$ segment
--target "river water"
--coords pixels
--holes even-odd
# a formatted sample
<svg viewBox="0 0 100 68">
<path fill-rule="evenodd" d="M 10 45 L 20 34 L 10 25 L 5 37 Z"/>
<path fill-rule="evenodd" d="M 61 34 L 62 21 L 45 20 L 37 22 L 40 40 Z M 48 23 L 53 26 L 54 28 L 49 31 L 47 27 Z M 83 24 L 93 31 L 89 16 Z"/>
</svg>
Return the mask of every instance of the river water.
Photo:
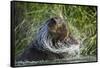
<svg viewBox="0 0 100 68">
<path fill-rule="evenodd" d="M 65 64 L 77 63 L 81 63 L 92 62 L 96 62 L 97 61 L 97 57 L 95 56 L 81 56 L 79 57 L 74 57 L 61 59 L 52 60 L 48 60 L 44 61 L 45 60 L 37 61 L 23 61 L 25 62 L 21 61 L 15 62 L 15 66 L 23 66 L 36 65 L 43 65 L 56 64 L 63 64 L 67 63 Z"/>
</svg>

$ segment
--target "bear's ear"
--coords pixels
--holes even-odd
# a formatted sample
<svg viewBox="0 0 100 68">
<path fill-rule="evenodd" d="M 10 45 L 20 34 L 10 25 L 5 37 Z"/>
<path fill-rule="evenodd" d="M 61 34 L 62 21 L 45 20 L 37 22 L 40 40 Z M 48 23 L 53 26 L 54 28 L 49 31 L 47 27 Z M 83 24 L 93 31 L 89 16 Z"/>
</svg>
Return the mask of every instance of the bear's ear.
<svg viewBox="0 0 100 68">
<path fill-rule="evenodd" d="M 55 26 L 56 24 L 56 20 L 53 18 L 52 17 L 49 21 L 48 26 L 51 27 Z"/>
</svg>

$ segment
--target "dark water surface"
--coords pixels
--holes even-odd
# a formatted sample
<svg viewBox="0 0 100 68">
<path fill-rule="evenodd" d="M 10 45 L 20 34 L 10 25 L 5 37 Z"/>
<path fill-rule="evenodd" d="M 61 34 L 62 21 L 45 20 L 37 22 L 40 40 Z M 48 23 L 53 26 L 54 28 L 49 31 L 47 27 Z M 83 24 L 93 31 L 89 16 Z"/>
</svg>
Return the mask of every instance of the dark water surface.
<svg viewBox="0 0 100 68">
<path fill-rule="evenodd" d="M 61 59 L 49 60 L 43 61 L 45 60 L 37 61 L 28 61 L 22 62 L 24 61 L 19 61 L 15 63 L 16 65 L 14 66 L 23 66 L 36 65 L 44 65 L 47 64 L 45 65 L 50 64 L 58 64 L 62 63 L 60 64 L 64 63 L 68 64 L 66 63 L 76 63 L 89 62 L 96 62 L 97 61 L 97 57 L 95 56 L 81 56 L 79 57 L 74 57 Z"/>
</svg>

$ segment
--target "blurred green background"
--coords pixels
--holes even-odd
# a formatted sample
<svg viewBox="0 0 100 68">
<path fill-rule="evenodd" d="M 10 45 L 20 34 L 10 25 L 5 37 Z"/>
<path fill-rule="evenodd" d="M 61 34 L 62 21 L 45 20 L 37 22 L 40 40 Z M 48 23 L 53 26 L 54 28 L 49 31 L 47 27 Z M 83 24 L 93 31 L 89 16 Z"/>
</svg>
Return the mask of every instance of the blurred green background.
<svg viewBox="0 0 100 68">
<path fill-rule="evenodd" d="M 91 55 L 95 56 L 96 55 L 97 41 L 97 7 L 95 6 L 88 6 L 72 5 L 55 4 L 33 3 L 29 2 L 28 2 L 15 2 L 15 30 L 14 28 L 15 32 L 15 36 L 16 34 L 15 41 L 15 52 L 16 52 L 15 54 L 17 55 L 22 52 L 25 48 L 27 46 L 33 41 L 36 36 L 36 33 L 38 29 L 39 29 L 41 25 L 45 23 L 45 21 L 52 17 L 57 16 L 62 16 L 65 20 L 65 21 L 68 25 L 70 29 L 70 30 L 74 35 L 75 33 L 75 36 L 81 40 L 82 46 L 85 47 L 81 49 L 81 55 Z"/>
</svg>

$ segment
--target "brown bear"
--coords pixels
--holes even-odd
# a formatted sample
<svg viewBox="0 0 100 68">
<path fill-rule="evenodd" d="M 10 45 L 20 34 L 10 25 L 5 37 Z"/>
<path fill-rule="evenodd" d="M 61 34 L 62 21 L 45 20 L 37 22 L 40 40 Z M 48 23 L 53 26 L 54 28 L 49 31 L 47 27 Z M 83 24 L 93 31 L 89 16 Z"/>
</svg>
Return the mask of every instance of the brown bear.
<svg viewBox="0 0 100 68">
<path fill-rule="evenodd" d="M 69 30 L 68 25 L 66 25 L 65 21 L 60 17 L 54 17 L 52 18 L 51 18 L 48 20 L 46 22 L 38 31 L 37 36 L 36 34 L 36 39 L 32 41 L 32 42 L 24 51 L 21 55 L 18 55 L 20 56 L 15 59 L 18 61 L 35 61 L 44 60 L 48 60 L 59 59 L 66 58 L 68 54 L 76 56 L 78 54 L 79 50 L 79 44 L 78 40 L 73 37 Z"/>
</svg>

